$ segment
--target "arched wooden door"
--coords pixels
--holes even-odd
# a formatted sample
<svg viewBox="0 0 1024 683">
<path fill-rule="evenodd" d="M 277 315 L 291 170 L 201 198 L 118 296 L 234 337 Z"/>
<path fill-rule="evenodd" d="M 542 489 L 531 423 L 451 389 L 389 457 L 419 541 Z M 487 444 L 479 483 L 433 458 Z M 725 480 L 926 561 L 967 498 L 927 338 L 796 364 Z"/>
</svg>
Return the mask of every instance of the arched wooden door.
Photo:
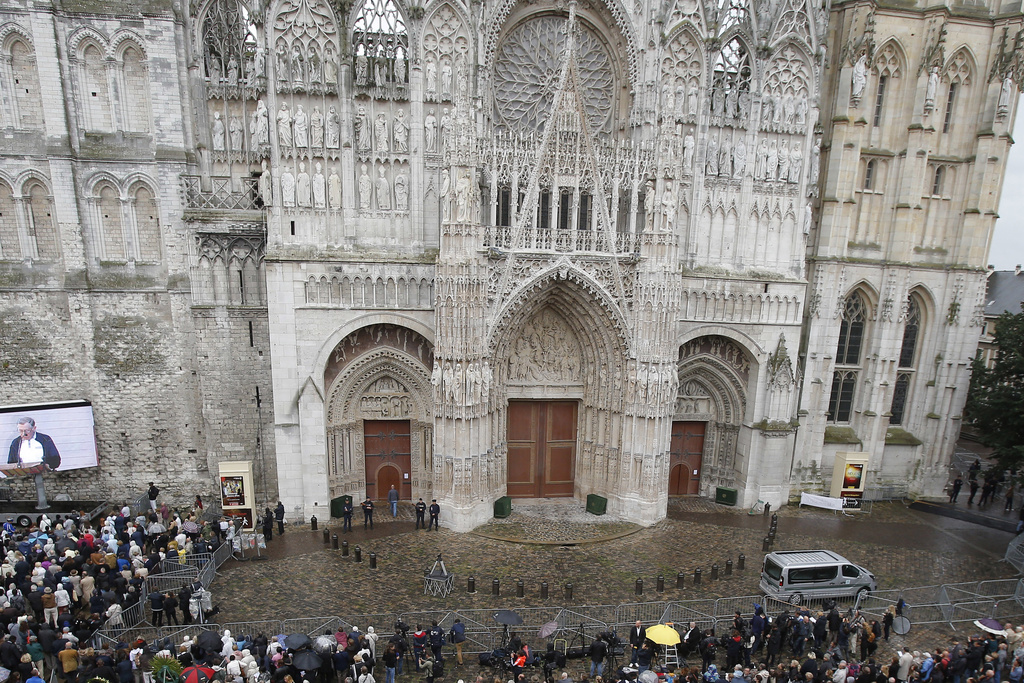
<svg viewBox="0 0 1024 683">
<path fill-rule="evenodd" d="M 700 476 L 706 427 L 706 422 L 691 422 L 675 421 L 672 426 L 672 434 L 670 450 L 670 470 L 669 495 L 697 495 L 700 491 Z"/>
<path fill-rule="evenodd" d="M 411 482 L 409 478 L 411 470 L 411 447 L 410 420 L 364 420 L 364 446 L 366 485 L 366 494 L 373 500 L 385 500 L 391 484 L 395 484 L 401 499 L 409 499 L 411 495 Z"/>
</svg>

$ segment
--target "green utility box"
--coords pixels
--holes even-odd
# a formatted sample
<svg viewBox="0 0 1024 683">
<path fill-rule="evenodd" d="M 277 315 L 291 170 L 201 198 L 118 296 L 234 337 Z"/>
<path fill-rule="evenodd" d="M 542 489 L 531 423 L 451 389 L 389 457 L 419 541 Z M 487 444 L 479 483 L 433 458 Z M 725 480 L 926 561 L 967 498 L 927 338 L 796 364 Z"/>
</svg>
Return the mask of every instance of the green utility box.
<svg viewBox="0 0 1024 683">
<path fill-rule="evenodd" d="M 346 503 L 352 503 L 352 495 L 344 495 L 339 497 L 332 499 L 330 503 L 330 514 L 332 518 L 339 518 L 343 517 L 343 509 Z"/>
<path fill-rule="evenodd" d="M 497 499 L 494 503 L 494 509 L 493 516 L 496 518 L 506 518 L 510 516 L 512 508 L 512 499 L 508 496 L 504 496 Z"/>
<path fill-rule="evenodd" d="M 738 496 L 738 492 L 736 489 L 724 487 L 717 487 L 716 489 L 715 502 L 719 504 L 734 506 L 737 504 Z"/>
<path fill-rule="evenodd" d="M 591 514 L 598 515 L 603 515 L 606 513 L 607 503 L 607 498 L 594 494 L 588 494 L 586 504 L 586 511 Z"/>
</svg>

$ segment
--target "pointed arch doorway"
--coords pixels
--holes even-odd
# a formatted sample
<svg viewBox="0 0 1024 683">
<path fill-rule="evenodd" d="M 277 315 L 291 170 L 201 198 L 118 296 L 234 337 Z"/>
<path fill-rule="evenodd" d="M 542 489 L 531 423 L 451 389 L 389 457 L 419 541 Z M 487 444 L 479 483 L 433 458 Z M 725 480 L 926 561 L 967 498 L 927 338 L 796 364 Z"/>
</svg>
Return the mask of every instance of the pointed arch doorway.
<svg viewBox="0 0 1024 683">
<path fill-rule="evenodd" d="M 547 401 L 515 400 L 508 403 L 508 421 L 507 496 L 517 498 L 573 497 L 577 433 L 577 401 Z"/>
</svg>

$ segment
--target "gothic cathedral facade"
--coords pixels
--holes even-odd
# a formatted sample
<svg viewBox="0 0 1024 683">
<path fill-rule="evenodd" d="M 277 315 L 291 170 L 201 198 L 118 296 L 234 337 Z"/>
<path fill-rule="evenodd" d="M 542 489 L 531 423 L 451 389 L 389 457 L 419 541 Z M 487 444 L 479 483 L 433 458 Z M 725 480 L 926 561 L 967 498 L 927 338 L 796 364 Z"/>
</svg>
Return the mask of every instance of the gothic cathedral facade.
<svg viewBox="0 0 1024 683">
<path fill-rule="evenodd" d="M 158 478 L 178 492 L 212 491 L 217 462 L 254 459 L 260 502 L 282 500 L 292 517 L 327 516 L 331 500 L 342 495 L 438 499 L 446 526 L 466 531 L 489 518 L 498 497 L 606 497 L 609 510 L 646 525 L 664 518 L 670 495 L 705 495 L 733 488 L 739 504 L 784 504 L 803 492 L 827 492 L 840 453 L 864 454 L 866 490 L 937 496 L 946 483 L 982 319 L 986 264 L 1024 70 L 1020 4 L 889 2 L 878 0 L 132 0 L 13 0 L 0 9 L 0 329 L 4 404 L 89 398 L 96 413 L 101 472 L 70 472 L 54 483 L 81 494 L 120 495 L 127 477 Z"/>
</svg>

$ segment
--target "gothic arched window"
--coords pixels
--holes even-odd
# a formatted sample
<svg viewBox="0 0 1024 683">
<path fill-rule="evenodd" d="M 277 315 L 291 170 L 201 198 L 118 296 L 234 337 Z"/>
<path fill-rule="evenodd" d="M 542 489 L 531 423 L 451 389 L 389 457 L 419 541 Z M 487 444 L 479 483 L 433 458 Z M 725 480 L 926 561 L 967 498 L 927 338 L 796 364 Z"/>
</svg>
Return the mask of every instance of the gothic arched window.
<svg viewBox="0 0 1024 683">
<path fill-rule="evenodd" d="M 104 260 L 117 261 L 127 260 L 127 242 L 124 230 L 121 199 L 118 192 L 112 185 L 104 183 L 96 192 Z"/>
<path fill-rule="evenodd" d="M 10 71 L 6 79 L 10 85 L 10 91 L 13 96 L 11 104 L 14 109 L 9 116 L 13 127 L 23 129 L 36 129 L 42 127 L 42 111 L 36 63 L 34 52 L 27 42 L 15 38 L 9 45 L 9 64 Z"/>
<path fill-rule="evenodd" d="M 834 373 L 827 419 L 831 422 L 849 422 L 851 415 L 857 380 L 860 368 L 867 317 L 867 303 L 862 293 L 854 292 L 845 299 L 843 307 L 835 360 L 836 368 Z"/>
<path fill-rule="evenodd" d="M 134 213 L 137 238 L 139 260 L 148 263 L 156 263 L 160 261 L 161 253 L 161 237 L 158 210 L 154 195 L 150 189 L 142 184 L 136 188 L 134 195 Z"/>
<path fill-rule="evenodd" d="M 87 129 L 98 131 L 112 131 L 111 118 L 111 102 L 105 57 L 99 48 L 91 43 L 86 45 L 82 52 L 82 87 L 84 102 L 85 123 Z"/>
<path fill-rule="evenodd" d="M 869 191 L 874 189 L 874 184 L 876 169 L 876 160 L 871 159 L 867 163 L 865 169 L 863 188 L 864 190 Z"/>
<path fill-rule="evenodd" d="M 27 216 L 28 220 L 27 231 L 30 240 L 34 247 L 35 257 L 44 260 L 56 260 L 59 256 L 59 251 L 56 230 L 52 210 L 52 202 L 46 189 L 40 182 L 35 182 L 26 190 L 28 211 Z"/>
<path fill-rule="evenodd" d="M 908 298 L 906 318 L 898 363 L 898 370 L 890 410 L 890 425 L 901 425 L 905 415 L 910 388 L 914 374 L 916 363 L 922 317 L 921 304 L 915 295 L 911 294 Z"/>
<path fill-rule="evenodd" d="M 750 86 L 752 71 L 750 56 L 746 46 L 735 37 L 723 46 L 716 60 L 714 69 L 712 97 L 712 115 L 733 118 L 739 117 L 739 104 L 740 96 L 750 93 Z"/>
<path fill-rule="evenodd" d="M 123 51 L 121 67 L 125 96 L 122 103 L 125 130 L 137 132 L 148 132 L 150 128 L 150 88 L 148 70 L 143 53 L 134 46 L 130 46 Z"/>
<path fill-rule="evenodd" d="M 0 182 L 0 259 L 7 260 L 18 260 L 22 258 L 22 252 L 16 206 L 11 189 L 4 183 Z"/>
<path fill-rule="evenodd" d="M 394 0 L 364 0 L 362 7 L 354 23 L 352 43 L 356 57 L 357 84 L 372 84 L 383 87 L 384 82 L 378 82 L 381 78 L 388 80 L 394 77 L 390 68 L 395 59 L 408 60 L 408 34 L 405 19 Z M 363 83 L 359 83 L 360 70 L 365 70 L 366 77 Z M 360 58 L 365 58 L 368 62 L 362 63 Z M 448 68 L 453 68 L 453 64 L 448 64 Z"/>
</svg>

